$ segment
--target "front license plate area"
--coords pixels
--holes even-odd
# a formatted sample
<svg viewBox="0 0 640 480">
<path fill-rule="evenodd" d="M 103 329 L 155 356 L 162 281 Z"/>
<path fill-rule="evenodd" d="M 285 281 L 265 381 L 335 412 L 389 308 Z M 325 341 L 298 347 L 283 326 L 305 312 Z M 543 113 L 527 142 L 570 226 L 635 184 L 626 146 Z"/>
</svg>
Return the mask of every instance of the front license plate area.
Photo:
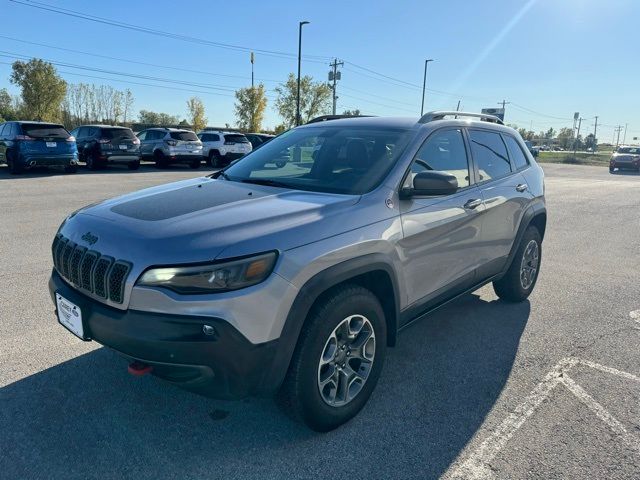
<svg viewBox="0 0 640 480">
<path fill-rule="evenodd" d="M 79 338 L 85 340 L 82 318 L 82 313 L 80 307 L 71 302 L 58 293 L 56 293 L 56 303 L 59 323 L 61 324 Z"/>
</svg>

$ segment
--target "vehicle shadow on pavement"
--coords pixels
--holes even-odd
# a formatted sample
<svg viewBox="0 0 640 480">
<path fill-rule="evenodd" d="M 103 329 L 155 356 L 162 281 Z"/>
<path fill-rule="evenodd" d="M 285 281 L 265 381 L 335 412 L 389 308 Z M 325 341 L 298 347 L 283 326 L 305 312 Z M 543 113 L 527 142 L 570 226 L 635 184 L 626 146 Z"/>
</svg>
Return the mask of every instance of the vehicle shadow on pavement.
<svg viewBox="0 0 640 480">
<path fill-rule="evenodd" d="M 499 301 L 486 301 L 474 294 L 465 296 L 410 327 L 400 335 L 398 347 L 389 350 L 382 377 L 367 406 L 355 419 L 333 432 L 318 435 L 286 417 L 270 399 L 251 399 L 235 402 L 212 400 L 181 390 L 149 376 L 135 378 L 126 374 L 126 362 L 104 347 L 0 388 L 0 470 L 4 479 L 37 478 L 154 478 L 343 478 L 437 478 L 444 473 L 475 434 L 499 397 L 510 373 L 530 311 L 530 303 L 510 304 Z"/>
</svg>

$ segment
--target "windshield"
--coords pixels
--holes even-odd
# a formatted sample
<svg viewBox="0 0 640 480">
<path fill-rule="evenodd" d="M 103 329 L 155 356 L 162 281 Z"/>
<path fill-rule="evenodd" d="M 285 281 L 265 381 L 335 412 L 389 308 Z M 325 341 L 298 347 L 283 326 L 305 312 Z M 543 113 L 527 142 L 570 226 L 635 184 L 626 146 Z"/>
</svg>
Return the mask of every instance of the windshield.
<svg viewBox="0 0 640 480">
<path fill-rule="evenodd" d="M 101 134 L 102 138 L 107 139 L 133 139 L 135 138 L 133 133 L 130 129 L 122 128 L 101 128 Z"/>
<path fill-rule="evenodd" d="M 172 131 L 174 132 L 170 132 L 170 137 L 175 140 L 184 141 L 198 141 L 198 138 L 195 133 L 188 131 Z"/>
<path fill-rule="evenodd" d="M 23 134 L 33 138 L 58 138 L 65 139 L 70 136 L 69 132 L 65 128 L 60 125 L 50 124 L 21 124 Z"/>
<path fill-rule="evenodd" d="M 270 141 L 225 170 L 226 178 L 231 180 L 269 184 L 297 189 L 332 193 L 363 194 L 375 188 L 391 169 L 410 137 L 408 129 L 371 127 L 350 127 L 325 126 L 291 130 Z"/>
<path fill-rule="evenodd" d="M 640 154 L 640 147 L 622 147 L 618 148 L 617 153 L 624 154 L 631 154 L 636 155 Z"/>
</svg>

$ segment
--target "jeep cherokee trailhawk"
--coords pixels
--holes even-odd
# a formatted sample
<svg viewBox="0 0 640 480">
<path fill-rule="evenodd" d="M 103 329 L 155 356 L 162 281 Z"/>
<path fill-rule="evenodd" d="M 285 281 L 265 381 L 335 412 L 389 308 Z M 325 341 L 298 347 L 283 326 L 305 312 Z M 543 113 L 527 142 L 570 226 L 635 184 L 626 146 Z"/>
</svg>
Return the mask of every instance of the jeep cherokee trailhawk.
<svg viewBox="0 0 640 480">
<path fill-rule="evenodd" d="M 509 302 L 527 299 L 538 277 L 546 218 L 543 175 L 518 133 L 490 115 L 432 111 L 420 119 L 352 118 L 313 123 L 290 130 L 225 169 L 208 176 L 151 188 L 87 207 L 68 216 L 52 243 L 54 267 L 49 285 L 60 323 L 83 340 L 94 340 L 128 357 L 132 374 L 150 373 L 186 388 L 225 399 L 277 393 L 283 404 L 313 429 L 326 432 L 353 417 L 369 399 L 382 370 L 386 348 L 395 345 L 398 332 L 420 316 L 454 298 L 492 281 L 497 296 Z M 288 156 L 282 169 L 273 164 Z"/>
</svg>

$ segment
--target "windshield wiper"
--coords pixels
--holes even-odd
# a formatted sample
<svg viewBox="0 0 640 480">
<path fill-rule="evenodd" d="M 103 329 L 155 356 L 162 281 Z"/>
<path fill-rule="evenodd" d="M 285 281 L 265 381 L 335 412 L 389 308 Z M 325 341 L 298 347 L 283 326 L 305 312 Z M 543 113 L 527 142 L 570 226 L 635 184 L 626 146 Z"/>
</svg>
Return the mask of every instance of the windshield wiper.
<svg viewBox="0 0 640 480">
<path fill-rule="evenodd" d="M 269 179 L 255 178 L 249 178 L 247 179 L 242 179 L 241 182 L 243 183 L 247 183 L 261 185 L 276 187 L 283 188 L 293 188 L 292 186 L 286 183 L 280 182 L 276 180 Z"/>
</svg>

